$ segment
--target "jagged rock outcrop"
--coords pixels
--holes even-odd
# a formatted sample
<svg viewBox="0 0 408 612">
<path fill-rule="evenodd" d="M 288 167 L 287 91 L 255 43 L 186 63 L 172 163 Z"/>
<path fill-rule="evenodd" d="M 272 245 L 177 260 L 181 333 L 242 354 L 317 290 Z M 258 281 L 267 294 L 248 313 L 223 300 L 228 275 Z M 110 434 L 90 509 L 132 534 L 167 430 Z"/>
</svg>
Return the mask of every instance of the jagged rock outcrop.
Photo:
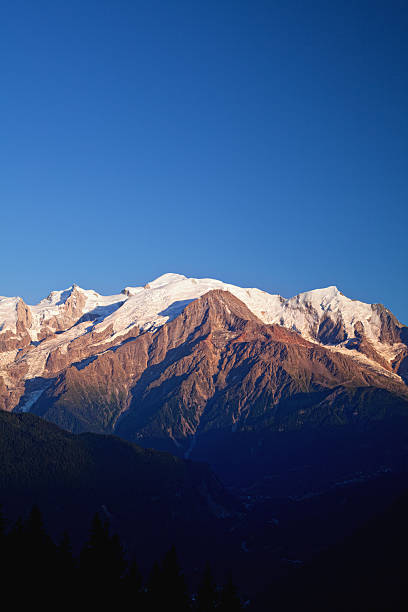
<svg viewBox="0 0 408 612">
<path fill-rule="evenodd" d="M 392 365 L 394 370 L 401 378 L 408 385 L 408 347 L 403 347 L 397 355 Z"/>
<path fill-rule="evenodd" d="M 316 337 L 322 344 L 329 345 L 334 345 L 339 344 L 343 342 L 347 339 L 347 333 L 343 322 L 341 318 L 339 318 L 336 320 L 327 315 L 325 315 L 320 321 L 318 331 Z"/>
<path fill-rule="evenodd" d="M 373 304 L 372 309 L 380 318 L 381 325 L 379 337 L 380 342 L 391 345 L 402 342 L 405 343 L 408 341 L 408 328 L 400 323 L 392 313 L 381 304 Z"/>
<path fill-rule="evenodd" d="M 16 312 L 17 310 L 17 321 L 16 326 L 18 334 L 27 334 L 28 331 L 32 324 L 32 317 L 30 308 L 26 305 L 22 299 L 20 298 L 17 303 Z"/>
</svg>

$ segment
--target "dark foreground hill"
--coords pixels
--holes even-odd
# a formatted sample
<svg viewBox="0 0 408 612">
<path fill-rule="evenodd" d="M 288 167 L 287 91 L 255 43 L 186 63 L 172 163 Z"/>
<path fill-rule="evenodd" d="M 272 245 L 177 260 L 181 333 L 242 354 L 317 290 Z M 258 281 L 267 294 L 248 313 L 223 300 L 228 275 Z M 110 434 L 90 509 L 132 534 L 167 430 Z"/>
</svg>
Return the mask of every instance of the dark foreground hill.
<svg viewBox="0 0 408 612">
<path fill-rule="evenodd" d="M 0 502 L 6 517 L 13 521 L 20 514 L 25 516 L 33 504 L 37 504 L 43 511 L 47 526 L 58 539 L 63 528 L 71 532 L 74 543 L 83 541 L 94 513 L 98 512 L 110 521 L 112 528 L 120 533 L 130 552 L 136 547 L 141 559 L 148 565 L 174 543 L 187 558 L 194 559 L 203 546 L 202 555 L 211 545 L 212 537 L 219 539 L 227 530 L 225 524 L 231 519 L 235 510 L 229 496 L 207 466 L 180 459 L 168 454 L 142 448 L 112 436 L 89 434 L 73 435 L 31 414 L 10 414 L 0 411 Z"/>
</svg>

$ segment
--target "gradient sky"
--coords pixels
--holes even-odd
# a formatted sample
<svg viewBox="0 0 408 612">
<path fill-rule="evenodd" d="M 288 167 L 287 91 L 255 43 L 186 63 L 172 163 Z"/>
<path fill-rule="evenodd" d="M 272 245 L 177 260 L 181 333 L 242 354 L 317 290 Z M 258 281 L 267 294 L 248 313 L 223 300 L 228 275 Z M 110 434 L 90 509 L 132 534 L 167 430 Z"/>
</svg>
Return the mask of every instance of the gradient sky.
<svg viewBox="0 0 408 612">
<path fill-rule="evenodd" d="M 119 292 L 126 285 L 141 285 L 167 271 L 199 277 L 214 277 L 243 286 L 255 286 L 289 297 L 301 291 L 336 284 L 348 297 L 385 304 L 408 324 L 407 275 L 408 253 L 408 5 L 406 1 L 223 1 L 39 0 L 0 2 L 0 200 L 1 252 L 0 295 L 20 295 L 29 303 L 36 303 L 52 289 L 65 288 L 73 283 L 105 293 Z"/>
</svg>

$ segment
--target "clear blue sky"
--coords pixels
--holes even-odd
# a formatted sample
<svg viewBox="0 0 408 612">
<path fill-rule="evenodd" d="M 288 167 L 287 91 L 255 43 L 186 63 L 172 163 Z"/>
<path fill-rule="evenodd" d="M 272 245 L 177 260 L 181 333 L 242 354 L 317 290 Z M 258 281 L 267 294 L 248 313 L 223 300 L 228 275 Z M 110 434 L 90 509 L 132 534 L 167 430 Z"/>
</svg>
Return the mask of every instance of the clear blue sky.
<svg viewBox="0 0 408 612">
<path fill-rule="evenodd" d="M 106 293 L 118 292 L 123 286 L 140 284 L 168 271 L 194 276 L 208 276 L 245 286 L 256 286 L 288 297 L 303 290 L 335 284 L 348 296 L 370 302 L 383 302 L 408 324 L 407 276 L 408 254 L 408 5 L 406 1 L 289 1 L 194 1 L 82 0 L 10 1 L 0 2 L 0 192 L 1 256 L 0 295 L 21 295 L 32 304 L 53 290 L 74 283 Z"/>
</svg>

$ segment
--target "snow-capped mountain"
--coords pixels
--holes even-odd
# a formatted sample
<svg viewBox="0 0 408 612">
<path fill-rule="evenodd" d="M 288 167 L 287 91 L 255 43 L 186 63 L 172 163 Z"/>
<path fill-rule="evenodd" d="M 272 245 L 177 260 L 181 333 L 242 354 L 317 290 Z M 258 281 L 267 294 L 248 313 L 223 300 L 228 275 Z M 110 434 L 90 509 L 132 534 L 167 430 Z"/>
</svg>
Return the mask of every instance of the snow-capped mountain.
<svg viewBox="0 0 408 612">
<path fill-rule="evenodd" d="M 229 405 L 229 424 L 238 427 L 250 419 L 251 408 L 261 401 L 264 413 L 295 395 L 316 392 L 324 387 L 328 393 L 324 400 L 332 404 L 336 401 L 333 389 L 382 389 L 404 399 L 407 394 L 408 330 L 382 305 L 372 305 L 349 299 L 334 286 L 302 293 L 289 299 L 254 288 L 242 288 L 212 279 L 195 279 L 176 274 L 166 274 L 141 287 L 127 287 L 120 293 L 108 297 L 74 285 L 66 290 L 54 291 L 35 306 L 26 305 L 21 298 L 0 298 L 0 405 L 5 410 L 34 411 L 73 430 L 117 431 L 130 419 L 134 432 L 146 433 L 147 422 L 135 420 L 135 396 L 150 420 L 169 401 L 165 389 L 172 388 L 173 424 L 168 426 L 172 439 L 194 436 L 209 405 L 221 401 L 224 411 Z M 68 418 L 65 405 L 71 406 Z M 247 360 L 241 363 L 243 353 Z"/>
<path fill-rule="evenodd" d="M 121 336 L 127 336 L 131 327 L 136 327 L 141 331 L 152 331 L 179 315 L 187 304 L 212 290 L 228 291 L 237 297 L 264 323 L 281 325 L 297 332 L 310 341 L 352 350 L 356 348 L 355 340 L 365 336 L 390 367 L 406 345 L 408 328 L 399 323 L 389 310 L 378 304 L 372 305 L 347 298 L 334 286 L 305 292 L 289 299 L 254 288 L 243 288 L 212 279 L 195 279 L 176 274 L 166 274 L 141 287 L 127 287 L 120 293 L 109 296 L 103 296 L 92 290 L 85 290 L 75 285 L 65 290 L 52 292 L 36 306 L 27 306 L 21 298 L 0 297 L 0 347 L 3 353 L 2 364 L 14 361 L 16 356 L 13 352 L 28 346 L 35 349 L 46 339 L 44 346 L 36 352 L 50 353 L 52 349 L 66 345 L 87 334 L 104 334 L 109 329 L 109 336 L 103 340 L 109 345 L 113 340 L 120 342 Z M 40 364 L 29 372 L 31 376 L 41 374 Z"/>
</svg>

